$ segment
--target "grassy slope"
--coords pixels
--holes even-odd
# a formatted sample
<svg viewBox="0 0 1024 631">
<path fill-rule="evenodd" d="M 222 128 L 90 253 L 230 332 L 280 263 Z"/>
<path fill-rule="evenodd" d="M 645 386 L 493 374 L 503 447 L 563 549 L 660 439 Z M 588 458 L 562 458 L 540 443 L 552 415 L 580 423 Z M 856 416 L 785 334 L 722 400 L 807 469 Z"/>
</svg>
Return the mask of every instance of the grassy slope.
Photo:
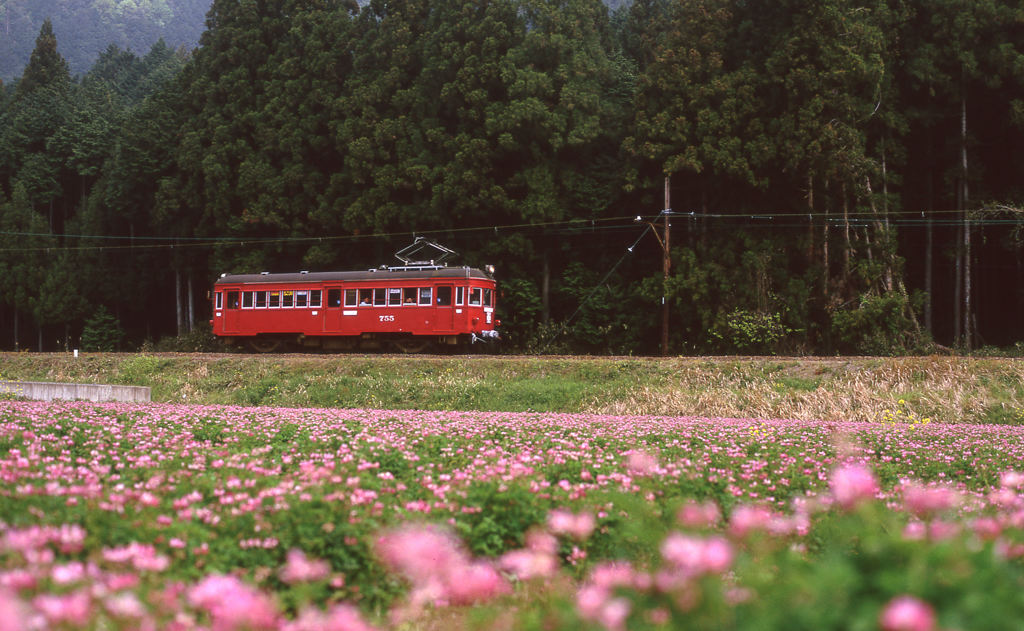
<svg viewBox="0 0 1024 631">
<path fill-rule="evenodd" d="M 76 359 L 66 354 L 0 354 L 0 379 L 144 385 L 152 387 L 155 401 L 220 404 L 518 411 L 583 412 L 626 415 L 637 414 L 878 421 L 887 413 L 942 422 L 1024 423 L 1024 360 L 934 357 L 914 358 L 836 358 L 822 359 L 736 358 L 600 359 L 493 357 L 469 356 L 451 358 L 343 355 L 297 355 L 293 356 L 86 354 Z"/>
</svg>

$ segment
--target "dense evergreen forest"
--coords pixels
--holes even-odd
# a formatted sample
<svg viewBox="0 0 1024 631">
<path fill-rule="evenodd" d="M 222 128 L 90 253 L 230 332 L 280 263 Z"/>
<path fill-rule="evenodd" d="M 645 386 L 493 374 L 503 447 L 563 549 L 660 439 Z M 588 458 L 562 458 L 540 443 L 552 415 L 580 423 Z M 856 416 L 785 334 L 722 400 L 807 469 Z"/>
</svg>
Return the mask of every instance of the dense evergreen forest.
<svg viewBox="0 0 1024 631">
<path fill-rule="evenodd" d="M 94 345 L 98 328 L 122 332 L 122 348 L 186 333 L 209 318 L 208 287 L 221 272 L 357 269 L 396 262 L 390 254 L 422 234 L 461 252 L 463 264 L 496 264 L 508 349 L 612 353 L 657 353 L 663 336 L 662 299 L 668 304 L 668 353 L 894 353 L 1013 345 L 1024 338 L 1024 161 L 1024 8 L 1017 0 L 778 0 L 635 0 L 612 9 L 598 0 L 255 0 L 213 0 L 198 48 L 187 54 L 159 42 L 141 57 L 115 41 L 80 78 L 73 78 L 49 21 L 42 25 L 28 66 L 0 100 L 0 347 L 52 349 Z M 672 253 L 666 273 L 663 245 Z"/>
<path fill-rule="evenodd" d="M 205 16 L 213 0 L 0 0 L 0 81 L 9 82 L 22 74 L 43 22 L 48 20 L 59 39 L 59 48 L 73 75 L 83 74 L 91 68 L 99 55 L 111 45 L 142 54 L 161 39 L 170 47 L 194 48 L 203 30 Z"/>
</svg>

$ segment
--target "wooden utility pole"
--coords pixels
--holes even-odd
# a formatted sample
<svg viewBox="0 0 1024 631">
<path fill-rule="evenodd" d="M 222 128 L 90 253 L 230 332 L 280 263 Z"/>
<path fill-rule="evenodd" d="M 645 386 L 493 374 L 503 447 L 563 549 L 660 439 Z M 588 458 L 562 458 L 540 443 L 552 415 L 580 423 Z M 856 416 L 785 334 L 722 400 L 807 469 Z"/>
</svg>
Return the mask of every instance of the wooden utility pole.
<svg viewBox="0 0 1024 631">
<path fill-rule="evenodd" d="M 669 340 L 669 304 L 667 298 L 667 286 L 669 281 L 671 265 L 670 248 L 670 216 L 671 212 L 670 193 L 670 177 L 666 175 L 664 187 L 664 237 L 662 245 L 663 251 L 663 271 L 664 275 L 662 305 L 662 328 L 661 351 L 662 356 L 668 356 Z"/>
<path fill-rule="evenodd" d="M 670 193 L 670 177 L 666 175 L 664 188 L 665 204 L 661 214 L 664 219 L 663 236 L 658 234 L 658 228 L 653 221 L 647 221 L 642 217 L 638 215 L 634 221 L 645 223 L 652 231 L 663 251 L 663 277 L 661 344 L 661 356 L 667 356 L 669 347 L 669 304 L 667 298 L 667 290 L 671 268 L 670 243 L 670 218 L 671 214 Z"/>
</svg>

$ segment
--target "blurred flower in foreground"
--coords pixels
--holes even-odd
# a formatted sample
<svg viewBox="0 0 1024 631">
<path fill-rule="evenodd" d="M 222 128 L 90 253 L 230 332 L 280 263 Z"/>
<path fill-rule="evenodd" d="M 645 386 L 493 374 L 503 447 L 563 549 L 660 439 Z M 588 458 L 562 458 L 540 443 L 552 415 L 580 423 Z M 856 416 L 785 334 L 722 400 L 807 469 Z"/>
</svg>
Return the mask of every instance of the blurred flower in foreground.
<svg viewBox="0 0 1024 631">
<path fill-rule="evenodd" d="M 918 516 L 930 515 L 954 508 L 959 502 L 959 495 L 952 489 L 940 486 L 926 486 L 914 483 L 909 483 L 903 486 L 904 505 L 907 511 Z"/>
<path fill-rule="evenodd" d="M 932 631 L 936 624 L 936 618 L 932 607 L 926 603 L 912 596 L 904 595 L 890 601 L 880 614 L 879 623 L 883 631 Z"/>
<path fill-rule="evenodd" d="M 712 501 L 706 501 L 702 503 L 698 503 L 693 500 L 689 500 L 677 512 L 676 519 L 684 526 L 690 528 L 706 528 L 713 527 L 721 518 L 721 513 L 716 503 Z"/>
<path fill-rule="evenodd" d="M 627 453 L 627 458 L 626 467 L 630 474 L 635 475 L 650 475 L 655 473 L 659 466 L 658 460 L 654 455 L 640 451 L 632 450 Z"/>
<path fill-rule="evenodd" d="M 526 534 L 526 548 L 507 552 L 500 558 L 499 565 L 502 569 L 513 574 L 520 580 L 526 580 L 539 577 L 550 577 L 558 571 L 558 562 L 557 553 L 558 543 L 554 536 L 541 530 L 532 530 Z"/>
<path fill-rule="evenodd" d="M 851 509 L 863 501 L 872 499 L 878 492 L 878 485 L 873 475 L 869 469 L 861 465 L 850 465 L 839 468 L 834 472 L 830 481 L 830 487 L 836 501 L 847 510 Z"/>
<path fill-rule="evenodd" d="M 474 561 L 462 548 L 455 538 L 439 528 L 427 526 L 408 526 L 391 531 L 379 537 L 377 544 L 378 555 L 385 564 L 405 575 L 413 585 L 410 602 L 414 610 L 428 603 L 439 605 L 449 604 L 462 605 L 486 601 L 500 594 L 510 592 L 510 587 L 493 566 L 483 561 Z"/>
<path fill-rule="evenodd" d="M 233 576 L 209 575 L 189 591 L 188 599 L 191 604 L 209 612 L 213 623 L 211 628 L 215 631 L 253 630 L 275 628 L 277 624 L 278 613 L 270 597 Z"/>
<path fill-rule="evenodd" d="M 731 546 L 728 541 L 721 537 L 702 538 L 684 535 L 680 533 L 670 533 L 661 544 L 661 552 L 664 559 L 688 576 L 694 576 L 706 573 L 719 574 L 727 570 L 731 566 L 734 554 Z"/>
<path fill-rule="evenodd" d="M 323 612 L 313 607 L 308 607 L 302 611 L 295 621 L 286 624 L 282 627 L 282 631 L 376 631 L 376 628 L 364 621 L 359 612 L 354 606 L 343 603 L 333 605 L 327 612 Z"/>
<path fill-rule="evenodd" d="M 290 584 L 318 581 L 327 577 L 329 573 L 329 566 L 326 561 L 309 559 L 302 550 L 296 548 L 289 551 L 287 555 L 286 564 L 280 571 L 280 577 L 283 582 Z"/>
<path fill-rule="evenodd" d="M 0 588 L 0 631 L 21 631 L 28 628 L 28 619 L 25 605 L 13 594 L 5 589 Z"/>
<path fill-rule="evenodd" d="M 586 539 L 593 532 L 595 525 L 595 519 L 592 513 L 584 512 L 576 514 L 564 509 L 555 509 L 548 514 L 547 524 L 553 534 L 564 534 L 580 540 Z"/>
</svg>

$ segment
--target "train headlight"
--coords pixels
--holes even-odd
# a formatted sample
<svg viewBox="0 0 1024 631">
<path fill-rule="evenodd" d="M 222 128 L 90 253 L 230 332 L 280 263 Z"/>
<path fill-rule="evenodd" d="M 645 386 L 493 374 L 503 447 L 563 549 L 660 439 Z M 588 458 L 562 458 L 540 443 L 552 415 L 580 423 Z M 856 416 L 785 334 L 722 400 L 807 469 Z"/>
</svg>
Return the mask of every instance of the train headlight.
<svg viewBox="0 0 1024 631">
<path fill-rule="evenodd" d="M 489 275 L 493 275 L 495 272 L 495 266 L 493 265 L 485 265 L 485 270 Z"/>
</svg>

